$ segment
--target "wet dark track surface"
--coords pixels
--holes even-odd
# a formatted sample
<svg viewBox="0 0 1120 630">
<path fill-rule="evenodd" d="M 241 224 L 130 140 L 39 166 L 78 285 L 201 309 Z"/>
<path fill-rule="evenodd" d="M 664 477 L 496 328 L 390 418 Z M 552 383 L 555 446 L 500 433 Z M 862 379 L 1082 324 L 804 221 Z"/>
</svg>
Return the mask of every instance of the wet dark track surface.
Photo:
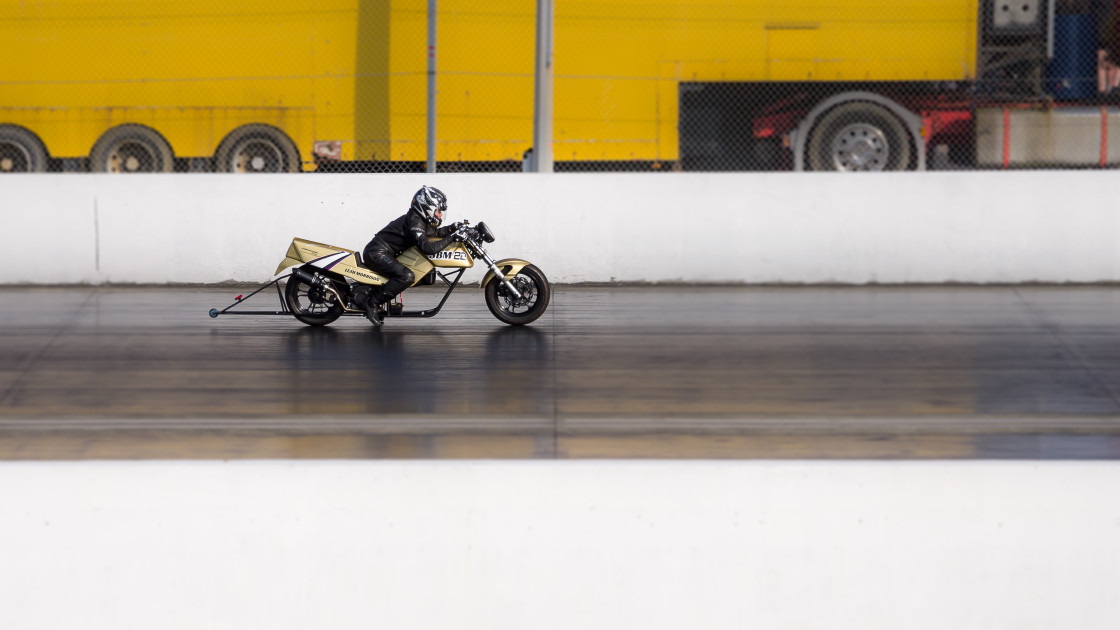
<svg viewBox="0 0 1120 630">
<path fill-rule="evenodd" d="M 436 319 L 390 319 L 379 332 L 361 318 L 344 318 L 324 329 L 309 328 L 288 317 L 206 317 L 210 307 L 227 305 L 241 289 L 0 288 L 0 459 L 200 458 L 532 458 L 668 457 L 673 458 L 1120 458 L 1120 288 L 558 288 L 548 313 L 530 328 L 507 328 L 490 315 L 477 288 L 457 291 Z M 405 296 L 410 309 L 435 305 L 440 294 L 420 289 Z M 245 305 L 274 308 L 276 293 L 265 293 Z"/>
</svg>

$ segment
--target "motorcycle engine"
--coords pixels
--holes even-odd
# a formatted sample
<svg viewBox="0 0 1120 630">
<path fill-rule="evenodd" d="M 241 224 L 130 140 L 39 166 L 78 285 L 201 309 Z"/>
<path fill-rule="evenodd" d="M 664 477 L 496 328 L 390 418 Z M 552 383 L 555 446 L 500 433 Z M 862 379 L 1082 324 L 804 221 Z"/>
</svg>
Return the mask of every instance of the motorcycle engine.
<svg viewBox="0 0 1120 630">
<path fill-rule="evenodd" d="M 352 289 L 354 305 L 360 308 L 365 306 L 371 291 L 369 287 L 365 285 L 358 285 Z"/>
</svg>

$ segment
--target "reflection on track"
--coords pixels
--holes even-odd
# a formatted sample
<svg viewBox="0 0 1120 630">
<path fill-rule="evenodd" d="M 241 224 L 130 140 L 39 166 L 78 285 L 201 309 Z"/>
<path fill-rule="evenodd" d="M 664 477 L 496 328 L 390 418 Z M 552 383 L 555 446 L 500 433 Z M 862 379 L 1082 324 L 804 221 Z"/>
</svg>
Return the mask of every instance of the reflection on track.
<svg viewBox="0 0 1120 630">
<path fill-rule="evenodd" d="M 500 327 L 476 336 L 449 335 L 433 329 L 342 331 L 329 328 L 304 328 L 286 334 L 287 354 L 292 360 L 283 394 L 290 414 L 431 414 L 452 415 L 475 414 L 553 414 L 555 401 L 550 379 L 551 336 L 536 328 Z"/>
<path fill-rule="evenodd" d="M 477 290 L 457 292 L 437 319 L 389 321 L 381 332 L 352 317 L 325 328 L 309 328 L 285 317 L 205 317 L 210 306 L 230 301 L 227 289 L 1 289 L 0 294 L 0 458 L 294 457 L 677 458 L 1120 458 L 1120 288 L 866 289 L 630 288 L 560 288 L 547 315 L 529 328 L 508 328 L 490 317 Z M 422 303 L 439 295 L 418 290 L 409 299 Z"/>
</svg>

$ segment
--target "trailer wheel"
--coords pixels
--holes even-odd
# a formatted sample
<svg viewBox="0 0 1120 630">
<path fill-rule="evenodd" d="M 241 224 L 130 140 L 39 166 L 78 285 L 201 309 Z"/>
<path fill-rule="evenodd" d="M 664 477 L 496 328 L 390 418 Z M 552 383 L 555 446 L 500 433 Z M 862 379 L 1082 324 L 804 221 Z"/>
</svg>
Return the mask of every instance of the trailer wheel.
<svg viewBox="0 0 1120 630">
<path fill-rule="evenodd" d="M 215 170 L 219 172 L 242 173 L 266 173 L 299 172 L 301 167 L 299 152 L 294 142 L 282 131 L 272 126 L 261 124 L 251 124 L 237 128 L 224 138 L 215 155 Z"/>
<path fill-rule="evenodd" d="M 0 173 L 14 173 L 43 172 L 47 171 L 48 154 L 43 144 L 35 134 L 25 128 L 9 124 L 0 124 Z"/>
<path fill-rule="evenodd" d="M 899 119 L 882 106 L 865 102 L 850 102 L 838 106 L 827 112 L 813 128 L 809 140 L 807 154 L 809 171 L 897 171 L 913 169 L 911 143 L 905 128 Z"/>
<path fill-rule="evenodd" d="M 170 145 L 156 130 L 137 124 L 124 124 L 106 131 L 96 143 L 90 154 L 90 169 L 95 172 L 124 173 L 147 173 L 172 172 L 174 164 L 174 155 Z"/>
</svg>

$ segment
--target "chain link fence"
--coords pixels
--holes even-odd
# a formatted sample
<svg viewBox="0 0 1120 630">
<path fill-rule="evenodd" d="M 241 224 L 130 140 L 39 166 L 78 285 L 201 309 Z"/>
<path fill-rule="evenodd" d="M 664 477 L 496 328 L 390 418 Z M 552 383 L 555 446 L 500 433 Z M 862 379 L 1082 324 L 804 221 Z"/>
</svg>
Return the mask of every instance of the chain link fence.
<svg viewBox="0 0 1120 630">
<path fill-rule="evenodd" d="M 912 170 L 1110 167 L 1120 163 L 1120 0 L 662 0 L 553 0 L 553 152 L 555 172 L 612 171 Z M 423 172 L 428 162 L 428 0 L 218 0 L 72 3 L 0 0 L 0 34 L 11 52 L 0 60 L 0 172 Z M 439 172 L 520 172 L 533 139 L 536 0 L 437 0 L 435 157 Z"/>
</svg>

